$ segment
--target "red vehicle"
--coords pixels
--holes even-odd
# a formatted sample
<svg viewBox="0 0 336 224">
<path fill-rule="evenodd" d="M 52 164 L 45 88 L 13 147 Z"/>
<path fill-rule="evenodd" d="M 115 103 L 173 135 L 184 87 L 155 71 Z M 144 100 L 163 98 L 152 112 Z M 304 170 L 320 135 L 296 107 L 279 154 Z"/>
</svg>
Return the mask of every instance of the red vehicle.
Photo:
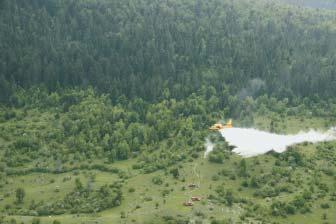
<svg viewBox="0 0 336 224">
<path fill-rule="evenodd" d="M 193 206 L 193 203 L 190 201 L 186 202 L 184 202 L 183 205 L 186 206 Z"/>
</svg>

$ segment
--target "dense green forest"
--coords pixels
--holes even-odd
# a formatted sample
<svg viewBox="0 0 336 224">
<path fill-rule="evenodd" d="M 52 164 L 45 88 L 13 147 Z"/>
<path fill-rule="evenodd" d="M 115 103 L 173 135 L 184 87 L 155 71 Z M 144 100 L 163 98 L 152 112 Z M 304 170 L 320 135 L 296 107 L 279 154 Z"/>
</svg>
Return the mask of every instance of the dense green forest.
<svg viewBox="0 0 336 224">
<path fill-rule="evenodd" d="M 291 134 L 311 129 L 327 130 L 336 126 L 336 14 L 333 1 L 239 0 L 0 0 L 0 223 L 49 224 L 94 223 L 235 224 L 336 223 L 336 141 L 313 144 L 306 142 L 291 146 L 283 153 L 272 152 L 254 157 L 244 158 L 233 152 L 234 148 L 218 133 L 207 130 L 211 125 L 232 118 L 236 127 L 249 127 L 280 134 Z M 204 152 L 209 139 L 214 145 L 214 149 L 206 158 Z M 185 204 L 193 198 L 192 206 Z"/>
<path fill-rule="evenodd" d="M 314 8 L 319 9 L 329 9 L 333 10 L 336 9 L 336 1 L 334 0 L 322 0 L 324 1 L 316 0 L 280 0 L 289 4 L 297 5 L 298 6 Z"/>
<path fill-rule="evenodd" d="M 317 96 L 325 99 L 335 95 L 335 59 L 336 45 L 335 14 L 331 12 L 319 13 L 313 10 L 304 10 L 283 6 L 274 1 L 236 1 L 214 0 L 209 1 L 193 0 L 157 1 L 141 0 L 134 1 L 94 0 L 69 1 L 37 0 L 22 1 L 18 0 L 2 0 L 0 7 L 0 47 L 1 51 L 0 60 L 1 100 L 7 102 L 12 90 L 18 87 L 29 87 L 37 84 L 46 86 L 50 90 L 55 90 L 60 87 L 86 86 L 91 85 L 103 92 L 108 92 L 114 100 L 121 95 L 131 98 L 138 96 L 151 101 L 161 99 L 167 88 L 172 97 L 180 99 L 189 95 L 204 85 L 214 87 L 219 94 L 227 85 L 231 94 L 253 95 L 265 93 L 279 97 L 308 96 Z"/>
</svg>

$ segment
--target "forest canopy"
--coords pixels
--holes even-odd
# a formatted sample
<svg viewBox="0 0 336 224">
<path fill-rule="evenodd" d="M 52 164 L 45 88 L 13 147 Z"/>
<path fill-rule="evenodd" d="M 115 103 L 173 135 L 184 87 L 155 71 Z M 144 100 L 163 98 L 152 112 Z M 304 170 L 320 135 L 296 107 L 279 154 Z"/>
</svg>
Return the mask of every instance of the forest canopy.
<svg viewBox="0 0 336 224">
<path fill-rule="evenodd" d="M 114 101 L 123 94 L 128 98 L 140 97 L 149 101 L 157 101 L 168 95 L 173 98 L 182 99 L 204 86 L 212 86 L 219 94 L 227 84 L 231 95 L 246 96 L 255 96 L 266 94 L 282 98 L 287 97 L 291 100 L 293 96 L 306 97 L 314 96 L 326 99 L 335 95 L 336 31 L 334 27 L 336 20 L 335 15 L 327 11 L 319 12 L 309 9 L 297 8 L 280 5 L 275 1 L 178 0 L 136 0 L 80 0 L 55 1 L 51 0 L 1 0 L 0 8 L 0 101 L 8 103 L 11 95 L 19 87 L 27 88 L 36 85 L 42 85 L 53 91 L 61 88 L 78 86 L 83 87 L 92 86 L 101 92 L 109 93 Z"/>
</svg>

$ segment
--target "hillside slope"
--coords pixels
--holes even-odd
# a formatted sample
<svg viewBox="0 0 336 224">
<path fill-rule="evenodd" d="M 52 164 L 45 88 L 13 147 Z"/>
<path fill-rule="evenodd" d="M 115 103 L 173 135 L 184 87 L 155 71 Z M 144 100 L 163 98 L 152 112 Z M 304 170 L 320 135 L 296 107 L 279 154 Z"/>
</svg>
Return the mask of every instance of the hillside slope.
<svg viewBox="0 0 336 224">
<path fill-rule="evenodd" d="M 208 127 L 220 114 L 211 111 L 211 105 L 206 98 L 191 96 L 182 101 L 165 100 L 157 104 L 147 104 L 138 100 L 111 104 L 107 97 L 95 94 L 93 90 L 70 90 L 60 93 L 55 92 L 50 94 L 37 89 L 17 95 L 20 106 L 14 108 L 2 107 L 0 111 L 0 218 L 1 222 L 45 223 L 102 223 L 189 223 L 194 220 L 200 223 L 310 223 L 333 223 L 336 212 L 336 178 L 336 142 L 331 142 L 314 145 L 305 143 L 289 148 L 287 152 L 280 154 L 270 154 L 245 159 L 233 153 L 219 133 L 209 132 Z M 301 111 L 294 115 L 295 108 L 285 107 L 281 101 L 265 106 L 265 99 L 251 102 L 249 116 L 236 120 L 234 125 L 247 124 L 266 130 L 272 129 L 276 132 L 295 132 L 312 127 L 324 129 L 336 124 L 335 118 L 331 113 L 311 116 L 308 107 L 301 105 Z M 215 150 L 204 159 L 204 145 L 206 137 L 215 143 Z M 193 197 L 199 197 L 200 201 L 195 201 L 193 207 L 183 206 Z M 284 112 L 275 112 L 276 107 Z"/>
<path fill-rule="evenodd" d="M 43 83 L 50 91 L 62 87 L 92 85 L 101 91 L 110 93 L 115 101 L 121 94 L 131 98 L 137 96 L 154 102 L 162 97 L 163 89 L 168 89 L 173 97 L 181 99 L 196 91 L 203 85 L 212 86 L 219 92 L 227 85 L 231 94 L 239 94 L 240 89 L 253 87 L 249 95 L 269 94 L 280 97 L 307 96 L 318 96 L 326 99 L 335 95 L 335 57 L 336 47 L 335 14 L 331 12 L 300 9 L 283 5 L 270 1 L 254 1 L 242 0 L 236 1 L 220 0 L 202 1 L 198 0 L 158 1 L 140 0 L 136 1 L 96 0 L 67 1 L 39 0 L 20 1 L 16 0 L 2 0 L 0 7 L 0 47 L 1 51 L 0 58 L 1 101 L 8 101 L 12 91 L 16 86 L 27 87 Z"/>
</svg>

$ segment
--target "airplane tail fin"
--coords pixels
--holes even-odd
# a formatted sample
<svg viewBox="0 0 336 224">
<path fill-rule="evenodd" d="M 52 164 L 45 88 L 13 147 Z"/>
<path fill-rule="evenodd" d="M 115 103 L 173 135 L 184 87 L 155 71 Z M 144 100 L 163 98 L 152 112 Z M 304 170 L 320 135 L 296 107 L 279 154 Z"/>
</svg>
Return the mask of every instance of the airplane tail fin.
<svg viewBox="0 0 336 224">
<path fill-rule="evenodd" d="M 229 120 L 226 124 L 225 126 L 228 128 L 232 128 L 232 119 L 229 119 Z"/>
</svg>

